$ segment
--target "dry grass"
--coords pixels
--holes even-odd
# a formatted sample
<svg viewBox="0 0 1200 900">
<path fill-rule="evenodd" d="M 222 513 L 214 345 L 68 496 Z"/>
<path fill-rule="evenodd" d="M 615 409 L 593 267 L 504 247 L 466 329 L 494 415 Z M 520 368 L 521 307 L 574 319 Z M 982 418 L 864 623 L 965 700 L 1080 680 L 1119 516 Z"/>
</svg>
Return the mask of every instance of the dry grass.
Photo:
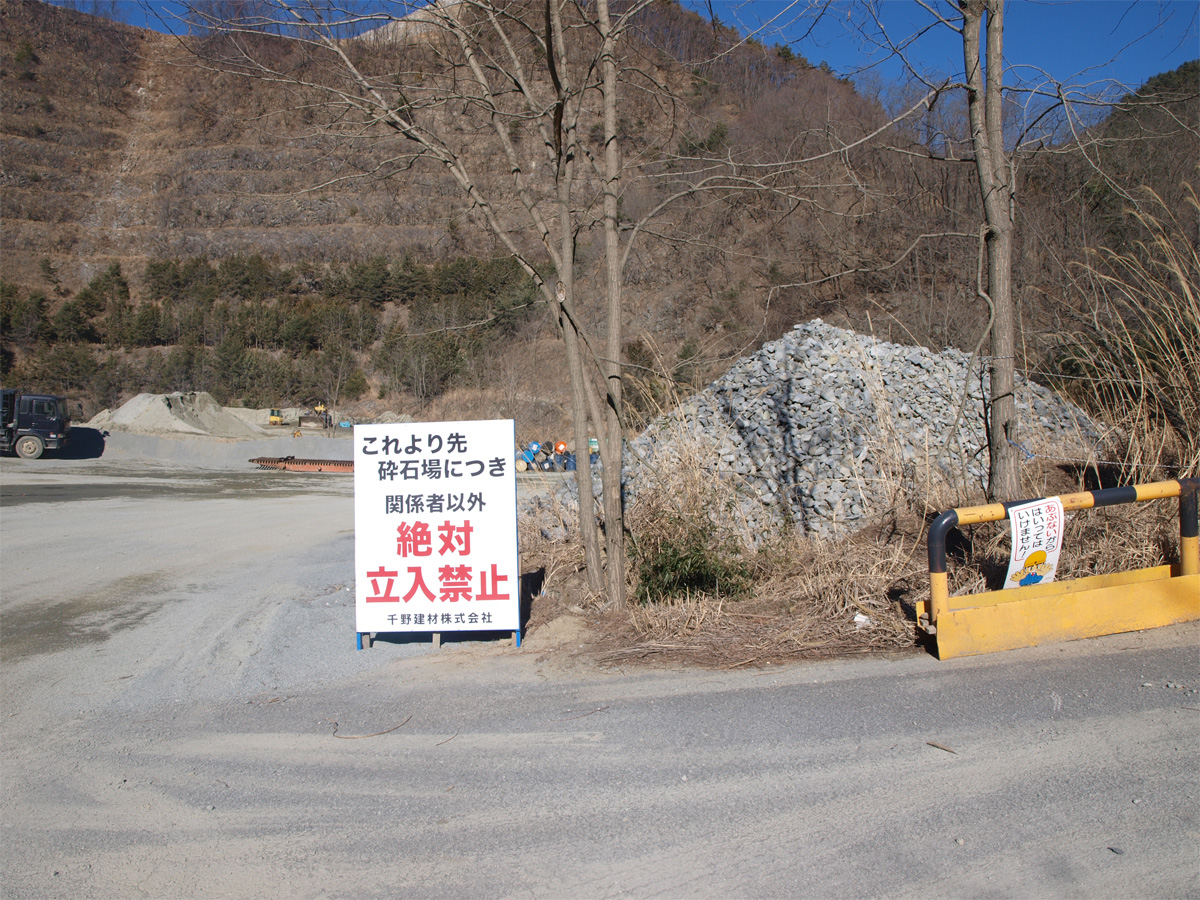
<svg viewBox="0 0 1200 900">
<path fill-rule="evenodd" d="M 1066 337 L 1056 356 L 1053 376 L 1091 412 L 1120 426 L 1120 436 L 1114 445 L 1116 460 L 1134 481 L 1161 480 L 1166 469 L 1186 475 L 1200 471 L 1200 249 L 1186 237 L 1188 230 L 1157 196 L 1147 193 L 1144 208 L 1129 213 L 1144 237 L 1125 251 L 1097 250 L 1079 270 L 1079 286 L 1094 299 L 1075 333 Z M 1185 214 L 1200 215 L 1200 203 L 1189 186 Z"/>
<path fill-rule="evenodd" d="M 609 663 L 632 660 L 672 660 L 713 668 L 760 666 L 803 658 L 829 657 L 875 651 L 895 651 L 915 647 L 915 632 L 911 615 L 900 598 L 924 572 L 915 537 L 890 529 L 877 529 L 841 543 L 798 537 L 754 558 L 753 592 L 743 601 L 694 592 L 631 608 L 625 617 L 610 617 L 612 631 L 601 645 L 601 659 Z"/>
<path fill-rule="evenodd" d="M 603 661 L 670 660 L 717 668 L 766 665 L 793 659 L 898 650 L 915 647 L 914 616 L 904 597 L 926 579 L 923 542 L 925 499 L 917 466 L 905 462 L 897 441 L 889 442 L 884 428 L 879 451 L 893 506 L 884 521 L 845 540 L 831 541 L 785 530 L 766 541 L 744 514 L 746 482 L 726 471 L 717 476 L 720 461 L 713 438 L 681 418 L 675 418 L 670 435 L 660 435 L 659 448 L 670 445 L 653 472 L 653 486 L 641 489 L 628 514 L 636 576 L 647 577 L 646 560 L 681 558 L 704 571 L 741 571 L 747 590 L 685 587 L 674 592 L 641 588 L 635 592 L 645 600 L 623 614 L 611 614 L 600 650 Z"/>
<path fill-rule="evenodd" d="M 643 662 L 693 665 L 711 668 L 757 667 L 792 660 L 917 649 L 914 606 L 929 597 L 925 519 L 913 512 L 889 517 L 840 542 L 796 536 L 753 559 L 753 592 L 743 601 L 697 591 L 635 607 L 622 614 L 609 611 L 596 652 L 605 663 Z M 1078 512 L 1068 516 L 1058 576 L 1059 580 L 1160 565 L 1178 559 L 1178 502 L 1162 501 Z M 1008 565 L 1009 525 L 1007 521 L 964 528 L 950 545 L 950 588 L 953 596 L 1000 589 Z M 1042 480 L 1055 480 L 1049 472 Z"/>
<path fill-rule="evenodd" d="M 1178 559 L 1178 501 L 1158 501 L 1068 513 L 1059 566 L 1055 578 L 1061 580 L 1162 565 Z M 1002 521 L 962 529 L 965 539 L 957 560 L 952 559 L 950 567 L 950 592 L 954 596 L 1001 588 L 1009 561 L 1009 522 Z M 922 598 L 928 594 L 927 584 Z"/>
<path fill-rule="evenodd" d="M 595 605 L 598 598 L 588 594 L 583 554 L 576 525 L 576 516 L 573 510 L 568 511 L 555 497 L 542 498 L 542 506 L 536 519 L 522 516 L 518 521 L 518 541 L 521 572 L 540 572 L 542 580 L 540 592 L 532 605 L 528 627 L 537 627 L 572 607 L 579 608 Z"/>
<path fill-rule="evenodd" d="M 680 413 L 684 400 L 671 376 L 670 365 L 655 342 L 646 336 L 643 340 L 655 360 L 655 374 L 643 376 L 642 383 L 653 381 L 656 390 L 644 394 L 641 401 L 651 420 L 667 423 L 657 429 L 655 460 L 640 460 L 639 489 L 626 514 L 626 525 L 630 538 L 632 559 L 645 559 L 690 535 L 701 534 L 703 545 L 721 556 L 751 552 L 758 542 L 752 524 L 747 520 L 740 502 L 746 495 L 745 479 L 727 470 L 721 461 L 717 439 Z"/>
<path fill-rule="evenodd" d="M 968 482 L 961 459 L 948 469 L 942 463 L 963 453 L 953 445 L 929 448 L 922 458 L 906 460 L 892 424 L 886 390 L 864 362 L 863 370 L 875 398 L 880 426 L 871 450 L 879 472 L 870 488 L 891 506 L 877 521 L 838 542 L 787 532 L 765 540 L 744 514 L 745 481 L 721 471 L 716 439 L 676 416 L 673 435 L 660 436 L 651 486 L 642 488 L 628 513 L 635 581 L 639 562 L 671 549 L 690 566 L 700 557 L 717 572 L 741 567 L 751 588 L 745 595 L 718 585 L 641 593 L 645 601 L 623 612 L 607 610 L 596 651 L 605 663 L 668 662 L 723 668 L 766 665 L 800 658 L 915 649 L 915 605 L 929 596 L 926 522 L 941 509 L 984 502 Z M 1164 218 L 1139 217 L 1148 238 L 1127 254 L 1098 255 L 1086 273 L 1098 299 L 1093 328 L 1076 335 L 1069 358 L 1092 400 L 1087 406 L 1123 428 L 1119 464 L 1122 482 L 1160 480 L 1168 474 L 1197 472 L 1200 458 L 1200 255 L 1164 211 Z M 1059 580 L 1162 565 L 1178 558 L 1178 501 L 1161 501 L 1073 513 L 1067 519 L 1058 576 Z M 1008 521 L 954 530 L 949 548 L 951 594 L 962 595 L 1001 588 L 1010 557 Z M 1082 490 L 1078 474 L 1053 465 L 1044 456 L 1026 466 L 1022 474 L 1034 497 Z M 573 548 L 555 562 L 559 588 L 579 566 L 579 551 Z M 667 390 L 663 405 L 677 407 L 680 401 Z M 656 385 L 672 384 L 664 370 Z M 596 598 L 583 597 L 580 606 L 596 605 Z"/>
</svg>

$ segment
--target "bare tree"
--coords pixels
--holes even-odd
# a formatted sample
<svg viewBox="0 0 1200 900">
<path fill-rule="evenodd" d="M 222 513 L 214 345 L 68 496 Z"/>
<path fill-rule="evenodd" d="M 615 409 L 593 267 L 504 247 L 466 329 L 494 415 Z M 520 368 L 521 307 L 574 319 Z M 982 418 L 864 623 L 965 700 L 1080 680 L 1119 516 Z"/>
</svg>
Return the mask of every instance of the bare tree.
<svg viewBox="0 0 1200 900">
<path fill-rule="evenodd" d="M 1020 497 L 1021 491 L 1018 448 L 1018 420 L 1015 398 L 1016 319 L 1012 286 L 1015 175 L 1004 142 L 1003 77 L 1004 0 L 959 0 L 969 121 L 985 221 L 983 230 L 987 262 L 987 287 L 978 286 L 991 311 L 990 414 L 987 433 L 990 455 L 988 491 L 992 499 Z"/>
<path fill-rule="evenodd" d="M 1099 124 L 1129 87 L 1083 74 L 1060 80 L 1028 59 L 1012 64 L 1004 55 L 1006 0 L 921 0 L 931 29 L 951 29 L 962 44 L 963 68 L 957 76 L 937 82 L 941 93 L 959 92 L 965 97 L 969 138 L 957 141 L 943 130 L 940 153 L 930 155 L 949 161 L 970 157 L 974 162 L 982 220 L 980 232 L 983 261 L 976 291 L 989 307 L 989 321 L 981 340 L 990 339 L 988 418 L 987 429 L 990 458 L 988 493 L 993 500 L 1021 497 L 1019 425 L 1014 393 L 1017 361 L 1033 343 L 1016 309 L 1018 224 L 1024 236 L 1025 256 L 1047 236 L 1036 233 L 1038 216 L 1028 199 L 1018 209 L 1018 177 L 1023 168 L 1039 170 L 1039 161 L 1057 157 L 1076 174 L 1075 192 L 1089 182 L 1122 205 L 1145 213 L 1146 196 L 1133 188 L 1138 180 L 1119 177 L 1111 160 L 1128 138 Z M 1136 118 L 1142 122 L 1156 120 L 1156 127 L 1138 137 L 1144 155 L 1153 139 L 1158 150 L 1148 156 L 1171 158 L 1184 146 L 1184 157 L 1194 161 L 1200 127 L 1185 111 L 1196 96 L 1194 81 L 1189 90 L 1131 94 L 1139 108 Z M 913 63 L 908 44 L 919 34 L 896 40 L 883 27 L 876 3 L 867 3 L 869 39 L 900 58 L 911 75 L 927 87 L 934 83 Z M 1098 235 L 1079 234 L 1075 246 L 1060 244 L 1054 251 L 1063 281 L 1074 282 L 1068 271 L 1072 262 Z M 1025 282 L 1018 287 L 1027 293 L 1035 286 Z M 1140 37 L 1130 34 L 1125 50 Z M 1050 203 L 1059 206 L 1067 198 L 1059 196 Z M 1047 166 L 1042 164 L 1038 175 L 1045 179 Z M 1057 209 L 1048 218 L 1066 218 Z M 1171 180 L 1171 190 L 1178 188 L 1178 178 Z"/>
<path fill-rule="evenodd" d="M 987 430 L 989 454 L 988 494 L 992 499 L 1020 497 L 1019 440 L 1015 390 L 1015 357 L 1017 322 L 1013 292 L 1016 172 L 1005 126 L 1004 0 L 944 0 L 920 4 L 929 15 L 929 26 L 911 35 L 890 35 L 882 21 L 878 4 L 869 0 L 861 5 L 855 26 L 868 45 L 880 47 L 901 60 L 912 78 L 936 100 L 961 89 L 966 99 L 965 117 L 970 136 L 964 140 L 956 135 L 953 123 L 938 126 L 932 110 L 923 120 L 925 142 L 932 152 L 936 146 L 944 160 L 956 162 L 968 156 L 974 160 L 983 220 L 978 230 L 981 258 L 975 293 L 988 305 L 989 318 L 978 345 L 990 341 L 988 416 Z M 946 28 L 958 34 L 964 59 L 961 78 L 930 79 L 912 59 L 913 44 L 926 30 Z"/>
<path fill-rule="evenodd" d="M 431 4 L 379 3 L 357 14 L 323 0 L 259 0 L 233 3 L 196 0 L 187 13 L 194 30 L 207 36 L 197 52 L 200 64 L 284 87 L 324 136 L 343 140 L 346 149 L 364 148 L 350 171 L 315 187 L 326 190 L 343 178 L 397 176 L 433 167 L 451 179 L 474 217 L 522 265 L 551 309 L 563 340 L 570 381 L 570 408 L 576 449 L 581 532 L 590 589 L 624 605 L 624 527 L 621 491 L 623 425 L 621 364 L 623 248 L 618 213 L 624 170 L 619 147 L 618 118 L 623 89 L 631 80 L 655 87 L 653 79 L 617 65 L 618 48 L 646 0 L 625 3 L 614 16 L 607 0 L 525 0 L 440 0 Z M 596 225 L 604 234 L 603 341 L 588 326 L 580 304 L 580 273 L 575 251 L 582 235 Z M 601 553 L 588 445 L 591 432 L 600 439 L 606 555 Z"/>
<path fill-rule="evenodd" d="M 1089 166 L 1096 181 L 1134 208 L 1142 201 L 1105 170 L 1097 148 L 1101 142 L 1091 123 L 1120 95 L 1112 83 L 1069 85 L 1028 64 L 1016 79 L 1009 80 L 1004 52 L 1005 0 L 918 0 L 917 6 L 927 18 L 910 33 L 888 33 L 879 0 L 868 0 L 852 5 L 817 0 L 804 6 L 809 21 L 838 7 L 839 18 L 859 35 L 878 63 L 881 55 L 900 60 L 909 77 L 907 104 L 915 91 L 927 97 L 927 111 L 911 119 L 903 132 L 912 148 L 893 147 L 900 154 L 927 153 L 927 159 L 958 167 L 969 161 L 974 168 L 978 190 L 979 228 L 941 231 L 929 227 L 894 260 L 848 259 L 850 266 L 793 284 L 811 285 L 837 281 L 854 274 L 892 269 L 924 242 L 946 237 L 967 238 L 979 246 L 980 265 L 975 292 L 990 311 L 978 348 L 987 343 L 990 386 L 987 402 L 989 460 L 988 495 L 994 499 L 1021 497 L 1019 427 L 1015 398 L 1016 358 L 1022 345 L 1014 289 L 1014 262 L 1017 233 L 1018 166 L 1045 152 L 1072 154 Z M 953 31 L 962 51 L 962 68 L 956 73 L 927 74 L 916 60 L 916 45 L 928 31 Z M 1179 121 L 1167 110 L 1163 120 L 1174 122 L 1190 146 L 1196 137 L 1195 125 Z M 954 97 L 964 98 L 963 106 L 955 106 Z"/>
</svg>

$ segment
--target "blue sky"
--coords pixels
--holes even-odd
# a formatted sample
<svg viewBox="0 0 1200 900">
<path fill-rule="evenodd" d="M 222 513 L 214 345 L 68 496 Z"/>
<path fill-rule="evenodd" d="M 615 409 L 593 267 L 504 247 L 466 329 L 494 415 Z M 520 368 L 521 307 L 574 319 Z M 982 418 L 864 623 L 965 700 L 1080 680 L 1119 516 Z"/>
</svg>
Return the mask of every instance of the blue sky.
<svg viewBox="0 0 1200 900">
<path fill-rule="evenodd" d="M 1194 0 L 1009 0 L 1006 8 L 1005 55 L 1013 80 L 1040 80 L 1034 68 L 1044 70 L 1053 78 L 1073 85 L 1119 84 L 1133 90 L 1152 76 L 1200 56 L 1200 4 Z M 800 38 L 807 25 L 802 21 L 761 36 L 765 44 L 790 43 L 793 50 L 815 64 L 827 62 L 837 74 L 852 75 L 875 61 L 878 75 L 891 81 L 903 76 L 899 66 L 871 55 L 845 24 L 859 4 L 834 0 L 683 0 L 685 5 L 707 15 L 709 8 L 726 24 L 755 28 L 779 15 L 777 26 L 811 15 L 812 6 L 830 7 L 813 34 Z M 926 71 L 951 73 L 961 66 L 961 50 L 948 30 L 937 27 L 916 44 L 914 58 Z M 882 0 L 876 4 L 890 33 L 903 36 L 931 19 L 916 0 Z M 118 0 L 117 6 L 126 22 L 164 30 L 162 25 L 147 17 L 148 8 L 170 9 L 171 0 Z M 343 0 L 342 7 L 378 5 L 381 0 Z M 925 0 L 928 7 L 950 9 L 955 5 L 946 0 Z"/>
<path fill-rule="evenodd" d="M 1078 86 L 1109 82 L 1135 89 L 1151 77 L 1200 56 L 1200 3 L 1150 0 L 1008 0 L 1005 15 L 1005 56 L 1012 78 L 1042 80 L 1041 69 L 1053 79 Z M 833 1 L 814 33 L 790 44 L 807 27 L 802 22 L 762 36 L 764 44 L 789 43 L 792 49 L 815 65 L 826 61 L 838 74 L 851 75 L 875 61 L 880 76 L 894 80 L 903 74 L 899 65 L 872 54 L 846 25 L 858 5 Z M 710 7 L 725 24 L 755 29 L 778 15 L 777 27 L 818 5 L 814 2 L 789 3 L 784 0 L 753 0 L 749 2 L 686 0 L 684 4 L 707 16 Z M 961 43 L 955 44 L 956 35 L 941 26 L 924 35 L 914 49 L 921 68 L 950 75 L 962 67 Z M 886 0 L 877 4 L 882 21 L 893 36 L 903 36 L 934 20 L 915 0 Z M 952 11 L 956 5 L 945 0 L 925 0 L 930 8 Z"/>
</svg>

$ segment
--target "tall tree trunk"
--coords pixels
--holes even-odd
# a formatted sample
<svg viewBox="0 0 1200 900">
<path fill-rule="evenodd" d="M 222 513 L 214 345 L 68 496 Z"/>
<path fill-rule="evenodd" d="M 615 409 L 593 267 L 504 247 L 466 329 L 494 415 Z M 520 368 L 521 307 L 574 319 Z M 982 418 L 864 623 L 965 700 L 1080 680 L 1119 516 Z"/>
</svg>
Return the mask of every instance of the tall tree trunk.
<svg viewBox="0 0 1200 900">
<path fill-rule="evenodd" d="M 586 573 L 590 590 L 596 594 L 604 590 L 603 566 L 599 548 L 599 538 L 595 515 L 595 503 L 588 443 L 586 386 L 586 376 L 579 336 L 573 313 L 573 306 L 568 299 L 568 287 L 560 280 L 556 287 L 556 312 L 565 347 L 569 374 L 571 402 L 571 415 L 576 452 L 577 466 L 575 474 L 579 508 L 579 524 L 581 540 L 584 546 Z"/>
<path fill-rule="evenodd" d="M 992 500 L 1016 500 L 1021 494 L 1018 448 L 1018 423 L 1014 390 L 1016 320 L 1012 288 L 1012 256 L 1014 225 L 1014 187 L 1009 157 L 1004 145 L 1002 84 L 1003 60 L 1004 0 L 958 0 L 963 16 L 963 43 L 970 125 L 986 225 L 987 289 L 979 288 L 992 309 L 990 410 L 988 438 L 990 456 L 988 494 Z M 980 34 L 986 17 L 986 49 L 981 47 Z"/>
<path fill-rule="evenodd" d="M 609 600 L 616 608 L 624 608 L 626 600 L 624 514 L 621 481 L 623 463 L 623 388 L 621 364 L 622 344 L 622 275 L 621 271 L 617 191 L 621 172 L 617 128 L 617 75 L 614 44 L 607 0 L 597 0 L 597 19 L 603 44 L 601 54 L 605 146 L 604 151 L 604 189 L 603 212 L 605 245 L 607 304 L 606 308 L 607 330 L 605 359 L 601 361 L 601 372 L 605 385 L 605 394 L 602 458 L 604 464 L 602 474 L 606 551 L 606 581 Z"/>
<path fill-rule="evenodd" d="M 1018 499 L 1021 495 L 1018 445 L 1018 419 L 1015 400 L 1015 346 L 1016 318 L 1011 289 L 1011 271 L 1013 236 L 1011 228 L 989 236 L 987 243 L 989 282 L 996 313 L 991 342 L 992 356 L 990 371 L 990 419 L 988 425 L 988 440 L 990 457 L 988 494 L 990 499 L 1000 501 Z"/>
<path fill-rule="evenodd" d="M 574 300 L 574 254 L 575 222 L 572 191 L 578 152 L 576 110 L 568 104 L 569 90 L 565 80 L 569 77 L 565 39 L 558 3 L 546 0 L 546 44 L 548 70 L 557 93 L 558 110 L 556 114 L 557 196 L 560 249 L 558 263 L 560 279 L 555 288 L 556 312 L 564 340 L 570 384 L 572 425 L 577 452 L 576 484 L 578 493 L 580 534 L 584 547 L 586 572 L 590 591 L 597 593 L 604 591 L 604 578 L 595 513 L 595 504 L 588 445 L 588 381 Z"/>
</svg>

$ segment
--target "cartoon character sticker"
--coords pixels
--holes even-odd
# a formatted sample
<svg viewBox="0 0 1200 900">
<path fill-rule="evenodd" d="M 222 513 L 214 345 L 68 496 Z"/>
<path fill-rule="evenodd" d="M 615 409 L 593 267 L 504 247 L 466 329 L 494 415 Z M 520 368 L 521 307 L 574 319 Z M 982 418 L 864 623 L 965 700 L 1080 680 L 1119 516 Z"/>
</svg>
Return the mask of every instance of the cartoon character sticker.
<svg viewBox="0 0 1200 900">
<path fill-rule="evenodd" d="M 1009 581 L 1014 581 L 1021 587 L 1041 582 L 1048 575 L 1052 575 L 1055 567 L 1047 562 L 1047 555 L 1045 551 L 1037 550 L 1027 556 L 1021 569 L 1009 576 Z"/>
<path fill-rule="evenodd" d="M 1056 570 L 1062 541 L 1064 517 L 1061 499 L 1053 497 L 1012 507 L 1008 510 L 1011 524 L 1012 554 L 1004 588 L 1016 588 L 1053 581 Z"/>
</svg>

